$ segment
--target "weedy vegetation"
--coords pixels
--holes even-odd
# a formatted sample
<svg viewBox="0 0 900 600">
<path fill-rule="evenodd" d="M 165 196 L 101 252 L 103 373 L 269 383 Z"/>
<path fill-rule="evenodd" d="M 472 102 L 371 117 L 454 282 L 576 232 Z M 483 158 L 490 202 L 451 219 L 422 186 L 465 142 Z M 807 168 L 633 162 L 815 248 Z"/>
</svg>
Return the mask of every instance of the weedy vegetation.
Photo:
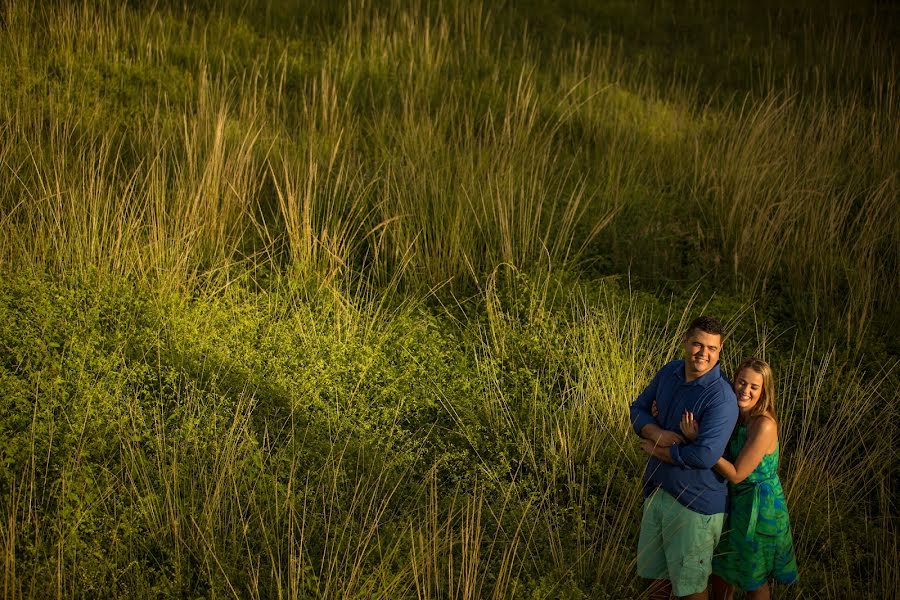
<svg viewBox="0 0 900 600">
<path fill-rule="evenodd" d="M 7 598 L 131 597 L 288 598 L 623 598 L 642 593 L 634 568 L 643 462 L 626 407 L 661 364 L 677 356 L 683 326 L 700 311 L 719 315 L 730 329 L 722 361 L 728 372 L 747 354 L 772 360 L 779 382 L 782 465 L 801 573 L 799 584 L 775 592 L 790 597 L 891 597 L 900 586 L 897 533 L 900 232 L 900 97 L 897 92 L 896 14 L 878 5 L 687 2 L 323 2 L 127 3 L 20 1 L 0 4 L 0 596 Z"/>
</svg>

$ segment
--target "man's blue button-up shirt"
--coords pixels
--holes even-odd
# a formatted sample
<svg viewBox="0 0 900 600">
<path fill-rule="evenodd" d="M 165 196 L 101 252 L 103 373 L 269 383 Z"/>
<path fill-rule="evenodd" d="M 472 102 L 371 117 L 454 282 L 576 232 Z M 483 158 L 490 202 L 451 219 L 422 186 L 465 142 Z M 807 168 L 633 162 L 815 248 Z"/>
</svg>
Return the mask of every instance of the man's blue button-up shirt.
<svg viewBox="0 0 900 600">
<path fill-rule="evenodd" d="M 722 455 L 736 424 L 738 413 L 736 398 L 730 383 L 722 374 L 718 365 L 702 376 L 690 382 L 685 382 L 684 360 L 676 360 L 665 365 L 632 404 L 630 410 L 631 421 L 638 435 L 645 425 L 654 422 L 664 429 L 680 432 L 679 422 L 685 410 L 691 411 L 699 422 L 699 433 L 696 441 L 673 445 L 670 449 L 670 456 L 676 464 L 668 464 L 654 457 L 649 458 L 643 477 L 645 497 L 660 486 L 692 511 L 704 514 L 720 513 L 727 511 L 727 486 L 725 480 L 711 468 Z M 654 418 L 651 414 L 651 405 L 655 398 L 659 415 Z"/>
</svg>

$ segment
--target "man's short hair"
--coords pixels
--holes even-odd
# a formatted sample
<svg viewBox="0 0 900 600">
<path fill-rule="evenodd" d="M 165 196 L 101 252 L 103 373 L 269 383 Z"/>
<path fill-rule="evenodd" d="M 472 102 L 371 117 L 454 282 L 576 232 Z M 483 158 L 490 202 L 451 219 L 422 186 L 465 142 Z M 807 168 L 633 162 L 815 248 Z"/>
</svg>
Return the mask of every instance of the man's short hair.
<svg viewBox="0 0 900 600">
<path fill-rule="evenodd" d="M 699 330 L 709 334 L 719 335 L 721 339 L 724 335 L 724 329 L 720 321 L 712 317 L 706 316 L 700 316 L 693 320 L 685 333 L 685 337 L 689 337 L 696 333 Z"/>
</svg>

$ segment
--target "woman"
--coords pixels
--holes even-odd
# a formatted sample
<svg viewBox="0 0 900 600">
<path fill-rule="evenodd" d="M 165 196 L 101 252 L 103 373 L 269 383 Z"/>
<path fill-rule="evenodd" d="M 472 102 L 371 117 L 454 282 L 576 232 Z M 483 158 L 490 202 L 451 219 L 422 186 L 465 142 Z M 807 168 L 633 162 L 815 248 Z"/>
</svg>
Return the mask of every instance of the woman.
<svg viewBox="0 0 900 600">
<path fill-rule="evenodd" d="M 773 579 L 781 583 L 793 583 L 798 575 L 784 494 L 777 473 L 779 458 L 778 430 L 775 412 L 775 394 L 772 370 L 766 362 L 753 358 L 744 361 L 738 368 L 733 382 L 739 409 L 738 423 L 731 437 L 725 454 L 713 468 L 729 482 L 730 512 L 713 560 L 712 590 L 714 599 L 731 599 L 735 587 L 745 590 L 747 599 L 766 599 L 770 597 L 768 580 Z M 685 412 L 679 425 L 688 440 L 696 440 L 699 425 L 691 413 Z"/>
</svg>

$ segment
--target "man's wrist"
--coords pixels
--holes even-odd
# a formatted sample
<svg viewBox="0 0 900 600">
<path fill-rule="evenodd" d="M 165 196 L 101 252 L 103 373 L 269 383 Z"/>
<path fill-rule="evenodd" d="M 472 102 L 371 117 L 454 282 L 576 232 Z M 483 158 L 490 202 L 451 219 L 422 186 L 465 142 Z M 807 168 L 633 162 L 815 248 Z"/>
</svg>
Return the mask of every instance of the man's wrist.
<svg viewBox="0 0 900 600">
<path fill-rule="evenodd" d="M 663 430 L 654 422 L 652 420 L 645 423 L 638 429 L 638 433 L 641 437 L 657 442 L 660 435 Z"/>
</svg>

